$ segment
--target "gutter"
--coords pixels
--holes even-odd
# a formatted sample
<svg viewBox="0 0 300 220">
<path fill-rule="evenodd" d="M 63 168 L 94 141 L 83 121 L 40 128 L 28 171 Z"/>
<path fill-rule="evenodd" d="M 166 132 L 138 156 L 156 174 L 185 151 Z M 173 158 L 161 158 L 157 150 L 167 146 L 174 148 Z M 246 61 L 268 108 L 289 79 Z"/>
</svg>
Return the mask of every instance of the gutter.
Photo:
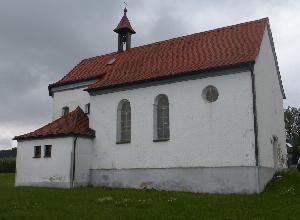
<svg viewBox="0 0 300 220">
<path fill-rule="evenodd" d="M 253 104 L 253 109 L 254 123 L 254 127 L 255 145 L 255 156 L 256 174 L 256 190 L 258 194 L 260 191 L 260 178 L 259 171 L 259 157 L 258 138 L 258 126 L 257 117 L 256 98 L 255 80 L 254 67 L 254 62 L 250 64 L 249 65 L 249 69 L 251 73 L 252 90 Z"/>
<path fill-rule="evenodd" d="M 78 136 L 75 136 L 73 144 L 72 158 L 72 162 L 71 175 L 70 188 L 74 188 L 75 173 L 76 163 L 75 165 L 76 161 L 76 144 Z"/>
</svg>

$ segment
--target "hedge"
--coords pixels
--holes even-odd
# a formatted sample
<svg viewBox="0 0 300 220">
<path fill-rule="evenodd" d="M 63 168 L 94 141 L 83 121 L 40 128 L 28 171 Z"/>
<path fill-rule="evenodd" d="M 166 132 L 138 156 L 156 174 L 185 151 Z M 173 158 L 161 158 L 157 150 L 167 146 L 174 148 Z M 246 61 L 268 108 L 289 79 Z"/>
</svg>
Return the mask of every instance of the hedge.
<svg viewBox="0 0 300 220">
<path fill-rule="evenodd" d="M 14 173 L 16 169 L 16 158 L 12 157 L 8 157 L 6 158 L 0 158 L 0 173 Z"/>
</svg>

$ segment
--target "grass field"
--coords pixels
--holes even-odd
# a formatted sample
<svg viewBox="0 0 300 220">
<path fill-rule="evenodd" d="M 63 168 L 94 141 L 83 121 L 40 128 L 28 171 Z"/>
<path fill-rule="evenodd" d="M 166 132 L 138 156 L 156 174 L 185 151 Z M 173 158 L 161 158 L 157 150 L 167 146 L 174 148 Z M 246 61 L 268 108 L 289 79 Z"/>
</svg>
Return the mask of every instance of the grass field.
<svg viewBox="0 0 300 220">
<path fill-rule="evenodd" d="M 0 174 L 0 219 L 98 219 L 198 219 L 300 219 L 300 174 L 293 170 L 276 174 L 282 177 L 279 177 L 274 179 L 268 186 L 264 193 L 257 195 L 216 195 L 174 192 L 161 192 L 149 190 L 134 190 L 95 188 L 59 189 L 35 188 L 14 188 L 14 174 Z"/>
</svg>

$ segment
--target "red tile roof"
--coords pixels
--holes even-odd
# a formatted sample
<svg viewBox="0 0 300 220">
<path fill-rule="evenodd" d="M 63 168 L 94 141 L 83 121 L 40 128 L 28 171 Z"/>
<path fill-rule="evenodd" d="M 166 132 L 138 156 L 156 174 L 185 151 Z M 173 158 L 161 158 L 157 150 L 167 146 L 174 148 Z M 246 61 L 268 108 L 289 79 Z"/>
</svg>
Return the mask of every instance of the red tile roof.
<svg viewBox="0 0 300 220">
<path fill-rule="evenodd" d="M 91 138 L 95 137 L 95 131 L 89 128 L 89 120 L 88 116 L 84 113 L 80 107 L 77 107 L 76 109 L 65 116 L 62 117 L 52 122 L 47 125 L 32 132 L 23 135 L 17 136 L 13 139 L 15 140 L 19 140 L 36 139 L 46 137 L 51 137 L 64 136 L 75 135 L 91 137 Z"/>
<path fill-rule="evenodd" d="M 124 14 L 118 25 L 114 30 L 114 32 L 119 33 L 123 32 L 124 30 L 128 30 L 133 34 L 137 33 L 133 30 L 133 29 L 126 15 L 127 10 L 125 7 L 124 12 Z"/>
<path fill-rule="evenodd" d="M 264 31 L 268 22 L 268 18 L 254 21 L 203 32 L 159 42 L 130 49 L 123 52 L 116 52 L 96 57 L 83 60 L 61 80 L 49 86 L 49 90 L 53 87 L 66 84 L 98 77 L 98 81 L 89 87 L 89 90 L 95 90 L 118 85 L 172 76 L 195 71 L 203 71 L 220 67 L 246 63 L 255 61 L 258 55 Z M 114 58 L 116 60 L 111 64 L 107 63 Z"/>
</svg>

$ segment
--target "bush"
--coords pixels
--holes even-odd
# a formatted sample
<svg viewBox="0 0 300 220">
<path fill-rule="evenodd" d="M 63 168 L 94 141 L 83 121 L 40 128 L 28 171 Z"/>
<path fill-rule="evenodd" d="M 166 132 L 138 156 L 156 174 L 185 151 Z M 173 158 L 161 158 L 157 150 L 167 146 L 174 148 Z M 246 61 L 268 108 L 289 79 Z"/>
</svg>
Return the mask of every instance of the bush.
<svg viewBox="0 0 300 220">
<path fill-rule="evenodd" d="M 0 173 L 14 173 L 16 169 L 16 158 L 12 157 L 8 157 L 6 158 L 0 158 Z"/>
</svg>

